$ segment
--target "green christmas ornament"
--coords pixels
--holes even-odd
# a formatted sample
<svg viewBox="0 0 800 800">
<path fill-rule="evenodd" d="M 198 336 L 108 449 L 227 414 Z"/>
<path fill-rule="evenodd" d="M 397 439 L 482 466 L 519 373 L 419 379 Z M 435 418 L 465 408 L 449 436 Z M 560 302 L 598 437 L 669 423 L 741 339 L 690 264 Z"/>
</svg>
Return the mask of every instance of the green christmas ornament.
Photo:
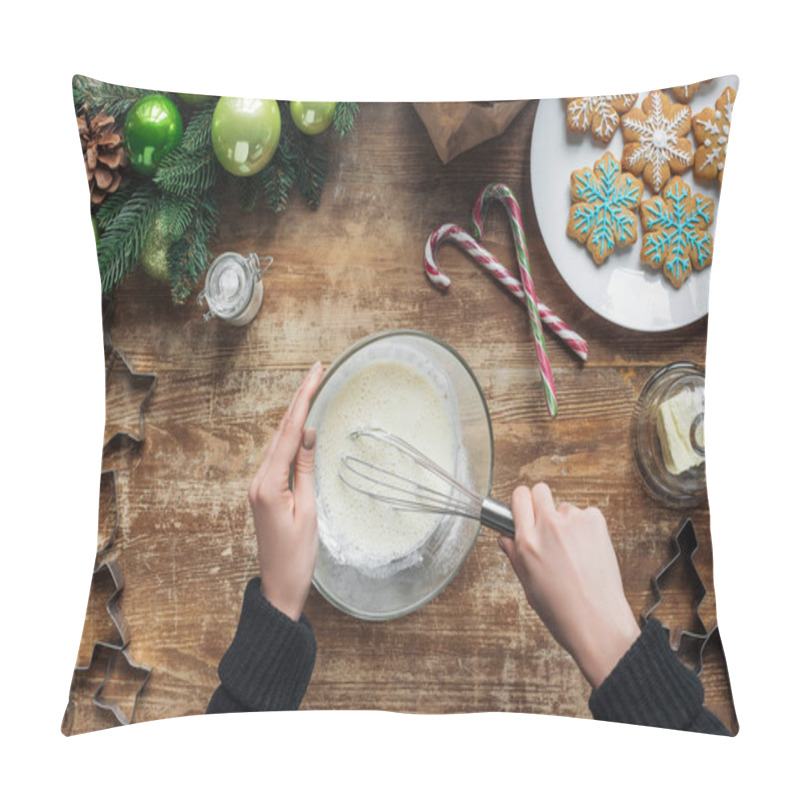
<svg viewBox="0 0 800 800">
<path fill-rule="evenodd" d="M 290 108 L 291 117 L 300 131 L 309 135 L 316 135 L 327 129 L 333 121 L 336 109 L 336 102 L 324 102 L 290 101 Z"/>
<path fill-rule="evenodd" d="M 278 105 L 275 100 L 221 97 L 217 104 L 212 119 L 211 138 L 214 151 L 220 163 L 227 171 L 236 176 L 251 176 L 263 169 L 273 157 L 279 143 L 281 128 L 281 119 Z"/>
<path fill-rule="evenodd" d="M 140 99 L 131 108 L 125 120 L 124 130 L 125 148 L 132 167 L 142 175 L 153 176 L 161 159 L 180 144 L 183 134 L 183 124 L 181 116 L 175 104 L 163 94 L 151 94 Z"/>
<path fill-rule="evenodd" d="M 160 218 L 157 216 L 144 241 L 140 265 L 144 272 L 152 278 L 162 283 L 167 283 L 169 279 L 169 268 L 168 253 L 172 240 L 164 231 Z"/>
</svg>

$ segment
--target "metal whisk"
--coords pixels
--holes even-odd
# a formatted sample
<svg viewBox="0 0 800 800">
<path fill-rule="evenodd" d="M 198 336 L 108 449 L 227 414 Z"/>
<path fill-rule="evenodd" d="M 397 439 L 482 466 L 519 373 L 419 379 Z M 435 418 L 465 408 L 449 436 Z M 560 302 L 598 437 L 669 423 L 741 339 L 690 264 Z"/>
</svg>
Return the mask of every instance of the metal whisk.
<svg viewBox="0 0 800 800">
<path fill-rule="evenodd" d="M 446 483 L 453 491 L 449 493 L 422 484 L 353 455 L 342 456 L 338 477 L 350 488 L 396 509 L 406 511 L 460 516 L 475 519 L 509 537 L 513 537 L 515 532 L 511 509 L 489 497 L 482 497 L 465 486 L 439 465 L 400 437 L 379 428 L 362 428 L 351 432 L 350 438 L 356 440 L 361 437 L 370 437 L 395 448 L 406 455 L 432 475 Z"/>
</svg>

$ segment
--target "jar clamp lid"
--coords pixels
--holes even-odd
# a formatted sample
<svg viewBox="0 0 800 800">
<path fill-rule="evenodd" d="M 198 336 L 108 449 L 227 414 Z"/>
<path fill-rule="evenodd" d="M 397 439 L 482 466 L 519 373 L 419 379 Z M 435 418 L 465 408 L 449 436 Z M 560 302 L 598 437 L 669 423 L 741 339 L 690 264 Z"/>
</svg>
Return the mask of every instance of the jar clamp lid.
<svg viewBox="0 0 800 800">
<path fill-rule="evenodd" d="M 273 262 L 272 256 L 264 257 L 265 265 L 261 267 L 261 260 L 257 254 L 251 252 L 246 259 L 240 254 L 226 251 L 215 259 L 206 273 L 205 286 L 198 296 L 198 304 L 207 303 L 209 309 L 204 315 L 205 322 L 217 316 L 226 321 L 237 321 L 248 308 L 253 297 L 257 282 Z"/>
</svg>

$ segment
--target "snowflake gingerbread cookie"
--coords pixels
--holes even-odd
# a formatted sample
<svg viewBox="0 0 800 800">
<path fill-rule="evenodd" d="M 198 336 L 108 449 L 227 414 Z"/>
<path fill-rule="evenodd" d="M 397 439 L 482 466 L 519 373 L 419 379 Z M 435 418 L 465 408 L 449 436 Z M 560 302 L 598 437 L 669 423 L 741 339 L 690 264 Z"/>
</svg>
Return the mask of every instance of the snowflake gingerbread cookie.
<svg viewBox="0 0 800 800">
<path fill-rule="evenodd" d="M 706 84 L 711 83 L 713 79 L 707 79 L 702 81 L 694 83 L 671 87 L 668 90 L 676 102 L 687 104 L 691 102 L 702 84 Z"/>
<path fill-rule="evenodd" d="M 693 154 L 691 142 L 686 137 L 691 127 L 691 107 L 671 102 L 663 92 L 657 90 L 649 93 L 642 103 L 641 109 L 635 108 L 622 117 L 621 123 L 625 142 L 622 157 L 622 166 L 643 179 L 655 194 L 659 194 L 672 175 L 682 173 L 691 167 Z"/>
<path fill-rule="evenodd" d="M 620 162 L 608 151 L 595 164 L 593 169 L 586 167 L 571 173 L 571 195 L 573 203 L 570 209 L 567 230 L 568 236 L 586 245 L 597 265 L 601 265 L 618 246 L 629 246 L 637 240 L 638 224 L 635 209 L 639 206 L 643 190 L 642 182 L 628 173 L 622 172 Z"/>
<path fill-rule="evenodd" d="M 621 95 L 592 96 L 572 98 L 567 107 L 567 126 L 569 130 L 578 133 L 585 133 L 590 130 L 596 140 L 606 144 L 611 140 L 620 123 L 620 114 L 624 113 L 631 109 L 638 98 L 638 94 L 625 94 Z"/>
<path fill-rule="evenodd" d="M 695 83 L 670 87 L 669 90 L 672 96 L 676 102 L 687 104 L 692 100 L 699 88 L 700 84 L 699 82 Z"/>
<path fill-rule="evenodd" d="M 692 194 L 688 185 L 681 177 L 673 177 L 666 186 L 662 196 L 655 196 L 641 204 L 640 211 L 644 233 L 640 260 L 654 269 L 661 269 L 676 289 L 684 283 L 693 269 L 700 270 L 711 265 L 714 239 L 707 229 L 713 221 L 715 201 L 700 194 Z"/>
<path fill-rule="evenodd" d="M 692 129 L 698 146 L 694 159 L 694 173 L 697 178 L 717 179 L 721 185 L 722 180 L 733 105 L 736 97 L 736 91 L 728 85 L 717 100 L 714 108 L 706 108 L 692 118 Z"/>
</svg>

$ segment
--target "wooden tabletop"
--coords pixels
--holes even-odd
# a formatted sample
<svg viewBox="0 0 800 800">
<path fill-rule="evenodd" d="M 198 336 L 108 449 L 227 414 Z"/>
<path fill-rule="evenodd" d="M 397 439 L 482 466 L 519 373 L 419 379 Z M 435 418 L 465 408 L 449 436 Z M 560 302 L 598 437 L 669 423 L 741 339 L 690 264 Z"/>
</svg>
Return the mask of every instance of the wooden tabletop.
<svg viewBox="0 0 800 800">
<path fill-rule="evenodd" d="M 558 500 L 599 506 L 607 519 L 628 599 L 637 616 L 652 603 L 651 578 L 670 558 L 670 537 L 685 514 L 651 500 L 638 479 L 630 442 L 631 413 L 647 377 L 674 360 L 705 364 L 706 319 L 674 332 L 651 334 L 628 331 L 601 318 L 576 298 L 555 269 L 539 233 L 531 196 L 529 152 L 536 102 L 527 104 L 504 134 L 442 164 L 411 104 L 363 104 L 355 130 L 344 139 L 331 138 L 331 154 L 321 206 L 311 212 L 296 193 L 288 209 L 278 216 L 261 206 L 244 214 L 233 199 L 224 201 L 214 251 L 272 254 L 261 312 L 244 329 L 204 320 L 195 300 L 176 308 L 163 288 L 140 273 L 128 277 L 118 291 L 110 334 L 134 371 L 158 376 L 145 406 L 143 442 L 109 448 L 103 469 L 115 471 L 116 494 L 101 490 L 100 533 L 118 524 L 110 551 L 125 579 L 119 607 L 130 632 L 129 657 L 153 670 L 136 706 L 135 721 L 202 713 L 218 681 L 216 668 L 234 633 L 246 581 L 256 574 L 256 545 L 246 492 L 265 447 L 302 375 L 317 358 L 326 365 L 364 335 L 391 328 L 417 328 L 445 340 L 470 363 L 485 393 L 496 437 L 494 497 L 507 502 L 515 485 L 547 481 Z M 335 609 L 312 589 L 306 608 L 318 641 L 317 660 L 303 709 L 375 709 L 418 712 L 513 711 L 588 717 L 589 684 L 532 611 L 492 531 L 484 530 L 454 581 L 426 607 L 392 622 L 364 622 Z M 589 341 L 589 361 L 584 366 L 548 334 L 547 343 L 560 405 L 556 421 L 548 416 L 526 315 L 518 302 L 453 246 L 440 247 L 438 261 L 454 282 L 446 295 L 435 290 L 424 276 L 421 257 L 428 234 L 445 221 L 467 227 L 472 202 L 483 187 L 492 180 L 507 183 L 521 201 L 538 295 Z M 116 725 L 115 718 L 90 702 L 103 676 L 102 658 L 74 680 L 69 724 L 73 733 Z M 107 437 L 119 430 L 139 433 L 138 413 L 149 379 L 122 378 L 107 387 Z M 708 649 L 701 676 L 708 706 L 730 727 L 736 725 L 724 661 L 717 647 Z M 715 619 L 708 506 L 690 511 L 700 543 L 694 562 L 709 592 L 699 614 L 709 627 Z M 686 575 L 676 574 L 657 616 L 675 630 L 693 625 L 692 593 Z M 516 264 L 507 218 L 498 206 L 488 217 L 485 245 L 507 265 Z M 102 587 L 90 601 L 81 653 L 109 626 Z M 141 677 L 117 667 L 103 692 L 128 709 Z"/>
</svg>

